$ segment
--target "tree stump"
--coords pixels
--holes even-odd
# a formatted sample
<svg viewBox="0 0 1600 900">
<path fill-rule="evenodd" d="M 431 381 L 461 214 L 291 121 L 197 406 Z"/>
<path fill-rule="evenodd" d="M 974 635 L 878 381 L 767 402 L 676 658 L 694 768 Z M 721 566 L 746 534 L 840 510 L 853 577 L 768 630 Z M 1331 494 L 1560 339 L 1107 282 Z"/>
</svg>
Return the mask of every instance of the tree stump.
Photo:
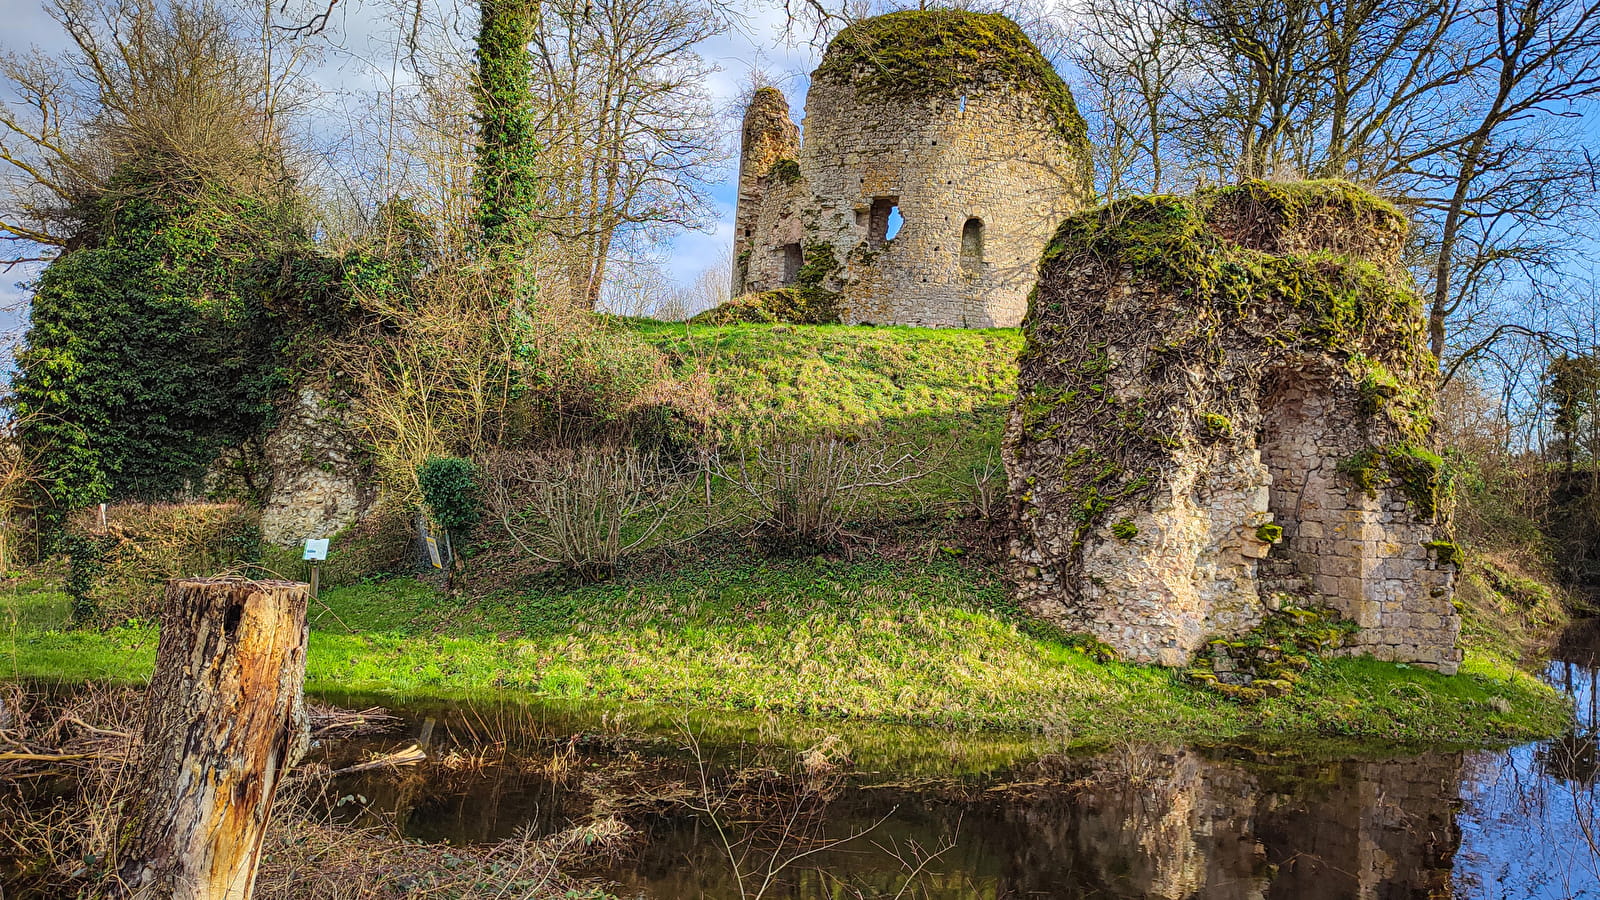
<svg viewBox="0 0 1600 900">
<path fill-rule="evenodd" d="M 119 864 L 123 891 L 150 900 L 249 900 L 253 892 L 263 837 L 281 777 L 310 743 L 303 700 L 308 590 L 304 583 L 227 578 L 173 579 L 166 588 L 155 670 L 149 690 L 138 773 L 140 790 Z"/>
</svg>

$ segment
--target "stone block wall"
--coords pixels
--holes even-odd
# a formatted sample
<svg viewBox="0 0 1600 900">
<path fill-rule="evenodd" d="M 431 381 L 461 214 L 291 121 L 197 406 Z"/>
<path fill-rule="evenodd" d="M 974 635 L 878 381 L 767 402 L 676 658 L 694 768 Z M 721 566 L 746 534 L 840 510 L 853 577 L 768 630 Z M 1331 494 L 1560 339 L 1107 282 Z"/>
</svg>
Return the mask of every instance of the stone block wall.
<svg viewBox="0 0 1600 900">
<path fill-rule="evenodd" d="M 302 386 L 279 411 L 280 422 L 264 441 L 263 460 L 268 477 L 261 518 L 262 538 L 270 544 L 290 546 L 309 538 L 329 537 L 360 519 L 372 508 L 377 496 L 376 479 L 363 461 L 350 432 L 347 409 L 329 402 L 325 390 Z"/>
<path fill-rule="evenodd" d="M 786 146 L 783 125 L 772 124 L 771 99 L 758 94 L 747 113 L 736 228 L 734 294 L 775 289 L 795 284 L 797 254 L 808 260 L 832 256 L 833 264 L 821 287 L 839 292 L 848 322 L 963 327 L 1016 326 L 1022 319 L 1040 253 L 1059 218 L 1086 205 L 1091 194 L 1088 146 L 1065 86 L 1015 25 L 1002 17 L 949 10 L 899 12 L 854 24 L 834 40 L 812 80 L 806 103 L 804 138 L 790 159 L 768 159 L 771 147 Z M 934 74 L 892 71 L 910 58 Z M 885 236 L 891 208 L 904 222 L 890 240 Z M 765 165 L 758 184 L 746 185 L 747 175 Z"/>
<path fill-rule="evenodd" d="M 1135 198 L 1067 219 L 1047 251 L 1027 320 L 1018 394 L 1004 439 L 1014 527 L 1010 569 L 1025 607 L 1070 629 L 1091 633 L 1131 659 L 1181 667 L 1209 637 L 1239 635 L 1284 603 L 1329 606 L 1361 626 L 1349 649 L 1454 673 L 1460 661 L 1452 547 L 1436 542 L 1440 461 L 1427 450 L 1435 362 L 1427 351 L 1420 303 L 1394 274 L 1405 220 L 1386 204 L 1338 181 L 1272 186 L 1256 182 L 1191 198 Z"/>
</svg>

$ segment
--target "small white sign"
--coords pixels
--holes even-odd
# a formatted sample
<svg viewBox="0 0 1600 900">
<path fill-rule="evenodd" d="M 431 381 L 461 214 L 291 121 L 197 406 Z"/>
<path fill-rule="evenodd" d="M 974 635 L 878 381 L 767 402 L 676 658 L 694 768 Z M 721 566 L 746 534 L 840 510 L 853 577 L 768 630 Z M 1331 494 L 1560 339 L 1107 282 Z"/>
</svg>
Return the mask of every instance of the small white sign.
<svg viewBox="0 0 1600 900">
<path fill-rule="evenodd" d="M 306 539 L 303 559 L 307 561 L 326 561 L 329 545 L 329 539 L 324 538 L 320 539 Z"/>
<path fill-rule="evenodd" d="M 430 562 L 434 568 L 442 570 L 442 558 L 436 541 L 431 535 L 427 535 L 425 540 Z"/>
</svg>

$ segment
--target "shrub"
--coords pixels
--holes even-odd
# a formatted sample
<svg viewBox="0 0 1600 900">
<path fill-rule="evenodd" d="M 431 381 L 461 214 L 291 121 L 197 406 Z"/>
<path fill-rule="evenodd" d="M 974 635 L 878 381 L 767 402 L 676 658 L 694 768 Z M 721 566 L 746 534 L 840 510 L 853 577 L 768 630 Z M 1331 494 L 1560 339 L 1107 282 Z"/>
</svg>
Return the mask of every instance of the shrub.
<svg viewBox="0 0 1600 900">
<path fill-rule="evenodd" d="M 465 535 L 478 524 L 482 515 L 482 491 L 479 468 L 470 460 L 453 457 L 432 457 L 419 466 L 417 474 L 418 484 L 433 521 L 452 535 Z"/>
<path fill-rule="evenodd" d="M 543 561 L 561 565 L 588 580 L 599 580 L 612 575 L 619 560 L 654 537 L 684 494 L 680 489 L 683 479 L 656 454 L 631 447 L 582 448 L 528 452 L 504 452 L 493 459 L 489 481 L 489 505 L 494 520 L 521 550 Z"/>
<path fill-rule="evenodd" d="M 868 489 L 903 484 L 927 474 L 920 464 L 928 452 L 924 447 L 879 444 L 865 439 L 830 436 L 768 443 L 738 454 L 735 464 L 717 464 L 716 473 L 752 502 L 752 509 L 744 513 L 757 533 L 783 547 L 798 550 L 834 545 L 842 535 L 844 526 Z"/>
<path fill-rule="evenodd" d="M 69 520 L 60 547 L 68 559 L 66 589 L 72 598 L 75 624 L 113 624 L 133 618 L 156 616 L 166 581 L 174 577 L 207 576 L 260 560 L 261 546 L 258 512 L 237 502 L 212 504 L 121 504 L 108 507 L 106 526 L 101 528 L 97 509 L 82 510 Z"/>
</svg>

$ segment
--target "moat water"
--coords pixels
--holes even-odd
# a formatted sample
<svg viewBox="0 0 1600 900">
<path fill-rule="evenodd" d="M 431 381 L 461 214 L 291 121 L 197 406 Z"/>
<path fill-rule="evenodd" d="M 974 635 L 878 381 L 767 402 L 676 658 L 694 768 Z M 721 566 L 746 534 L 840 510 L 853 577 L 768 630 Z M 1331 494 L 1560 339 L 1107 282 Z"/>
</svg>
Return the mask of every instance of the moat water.
<svg viewBox="0 0 1600 900">
<path fill-rule="evenodd" d="M 1306 898 L 1478 898 L 1508 900 L 1600 897 L 1600 794 L 1596 788 L 1600 689 L 1600 622 L 1570 630 L 1554 651 L 1543 676 L 1574 698 L 1578 713 L 1575 730 L 1559 739 L 1497 751 L 1373 747 L 1126 746 L 1093 755 L 1059 753 L 1047 740 L 743 718 L 675 720 L 671 714 L 603 715 L 501 704 L 426 704 L 393 709 L 405 722 L 397 732 L 337 746 L 335 766 L 420 741 L 431 755 L 425 766 L 344 776 L 334 782 L 338 815 L 350 821 L 391 825 L 418 839 L 470 844 L 524 835 L 556 835 L 600 813 L 628 822 L 633 836 L 588 868 L 621 898 L 961 898 Z M 807 755 L 831 733 L 840 738 Z M 339 697 L 346 707 L 368 698 Z"/>
</svg>

